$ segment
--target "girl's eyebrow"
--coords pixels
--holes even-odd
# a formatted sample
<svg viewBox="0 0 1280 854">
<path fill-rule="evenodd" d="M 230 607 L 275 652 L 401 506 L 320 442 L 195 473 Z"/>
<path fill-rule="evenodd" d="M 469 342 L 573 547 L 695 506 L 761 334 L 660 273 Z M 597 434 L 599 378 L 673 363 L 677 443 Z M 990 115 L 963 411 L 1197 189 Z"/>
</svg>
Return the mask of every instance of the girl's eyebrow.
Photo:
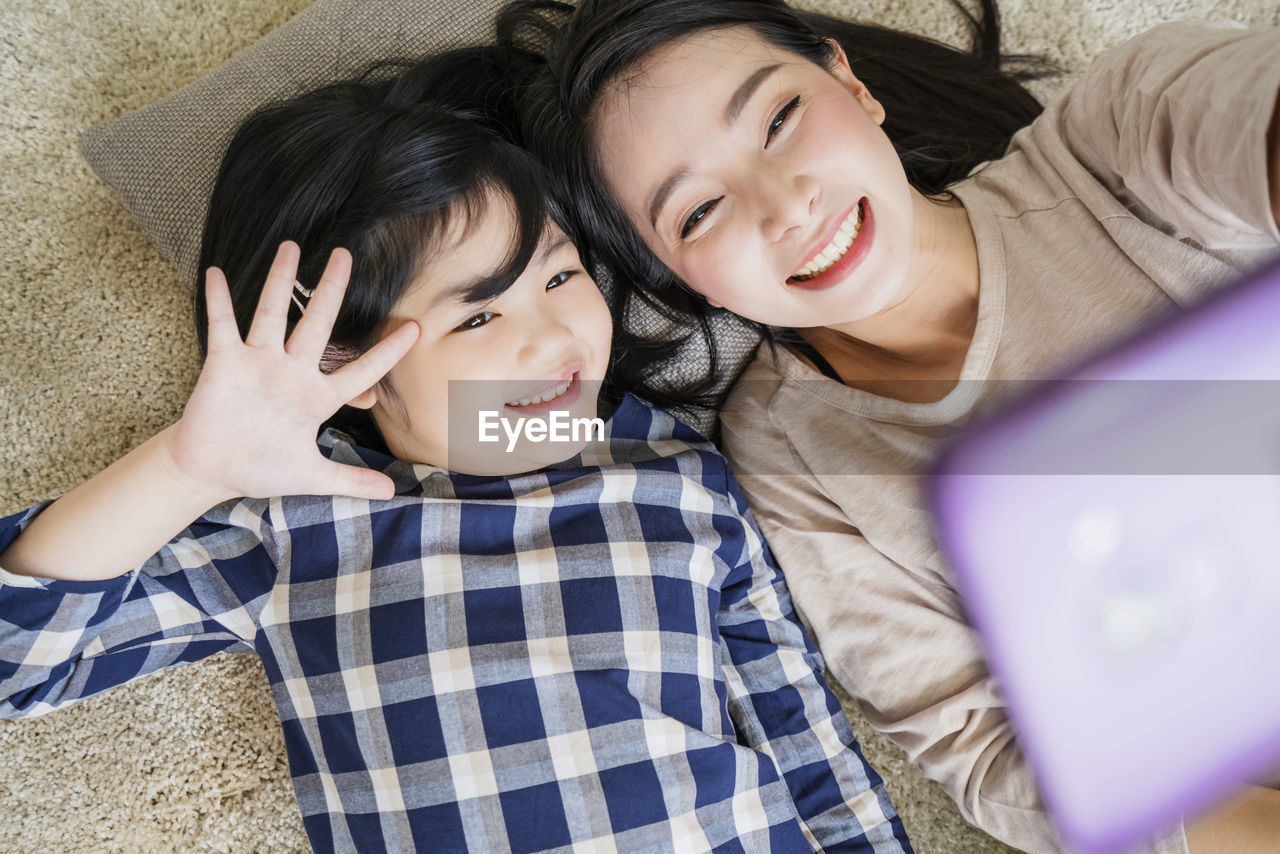
<svg viewBox="0 0 1280 854">
<path fill-rule="evenodd" d="M 470 297 L 481 285 L 488 283 L 487 277 L 480 277 L 466 280 L 447 288 L 438 291 L 431 299 L 426 308 L 427 313 L 431 313 L 444 304 L 456 301 L 465 304 L 482 301 Z"/>
<path fill-rule="evenodd" d="M 494 276 L 482 276 L 463 281 L 439 291 L 432 297 L 426 309 L 428 313 L 449 302 L 456 301 L 466 305 L 474 304 L 488 301 L 492 296 L 487 293 L 498 279 Z M 552 240 L 545 241 L 530 260 L 528 267 L 544 263 L 557 251 L 571 243 L 570 239 L 562 234 Z"/>
<path fill-rule="evenodd" d="M 531 261 L 531 265 L 544 262 L 556 252 L 571 242 L 567 235 L 561 234 L 555 239 L 546 243 L 544 247 L 536 253 L 534 257 Z"/>
<path fill-rule="evenodd" d="M 782 66 L 776 63 L 758 69 L 748 76 L 733 93 L 726 106 L 723 116 L 724 125 L 730 128 L 735 124 L 752 97 L 764 82 Z M 688 166 L 682 166 L 671 173 L 658 187 L 651 198 L 648 209 L 651 226 L 657 231 L 657 218 L 674 189 L 690 175 Z"/>
</svg>

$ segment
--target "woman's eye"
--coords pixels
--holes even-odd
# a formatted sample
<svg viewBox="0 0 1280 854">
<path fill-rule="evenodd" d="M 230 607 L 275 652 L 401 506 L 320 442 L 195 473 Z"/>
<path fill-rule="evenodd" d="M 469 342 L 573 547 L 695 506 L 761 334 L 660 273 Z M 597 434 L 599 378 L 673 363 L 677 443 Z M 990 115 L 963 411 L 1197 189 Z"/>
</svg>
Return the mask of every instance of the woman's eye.
<svg viewBox="0 0 1280 854">
<path fill-rule="evenodd" d="M 791 113 L 800 103 L 800 97 L 798 95 L 789 102 L 776 114 L 767 131 L 767 142 L 772 140 L 776 133 L 784 127 Z"/>
<path fill-rule="evenodd" d="M 495 312 L 485 311 L 472 316 L 456 327 L 454 331 L 464 331 L 481 327 L 485 325 L 498 316 Z"/>
<path fill-rule="evenodd" d="M 713 210 L 720 200 L 719 198 L 704 203 L 697 208 L 686 220 L 681 228 L 680 235 L 681 239 L 687 238 L 694 228 Z"/>
<path fill-rule="evenodd" d="M 579 271 L 574 270 L 560 272 L 549 280 L 546 285 L 546 290 L 551 290 L 565 283 Z"/>
</svg>

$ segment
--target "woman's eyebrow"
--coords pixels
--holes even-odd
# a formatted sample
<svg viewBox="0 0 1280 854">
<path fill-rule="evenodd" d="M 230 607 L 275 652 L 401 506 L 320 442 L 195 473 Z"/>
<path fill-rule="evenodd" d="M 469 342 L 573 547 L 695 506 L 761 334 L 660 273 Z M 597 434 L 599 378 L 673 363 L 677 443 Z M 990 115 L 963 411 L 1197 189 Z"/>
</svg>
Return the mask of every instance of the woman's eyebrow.
<svg viewBox="0 0 1280 854">
<path fill-rule="evenodd" d="M 781 67 L 780 63 L 759 68 L 747 77 L 734 92 L 727 103 L 723 116 L 724 124 L 729 127 L 736 123 L 751 98 L 764 82 Z M 673 191 L 691 173 L 687 165 L 675 170 L 658 186 L 651 199 L 648 209 L 651 226 L 656 230 L 658 215 Z"/>
<path fill-rule="evenodd" d="M 657 231 L 657 221 L 658 215 L 676 186 L 689 176 L 691 170 L 686 166 L 682 166 L 670 174 L 656 190 L 649 204 L 649 214 L 651 226 Z"/>
<path fill-rule="evenodd" d="M 767 78 L 781 68 L 780 64 L 773 64 L 756 70 L 740 85 L 729 100 L 724 113 L 724 122 L 726 126 L 732 126 L 738 119 L 746 105 L 754 94 Z"/>
</svg>

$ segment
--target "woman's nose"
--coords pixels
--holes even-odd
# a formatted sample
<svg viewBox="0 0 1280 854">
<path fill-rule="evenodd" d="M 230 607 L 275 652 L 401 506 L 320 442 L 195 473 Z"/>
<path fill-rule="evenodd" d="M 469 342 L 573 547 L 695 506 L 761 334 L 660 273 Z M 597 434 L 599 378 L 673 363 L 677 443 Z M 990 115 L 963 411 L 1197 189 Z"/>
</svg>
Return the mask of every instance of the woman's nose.
<svg viewBox="0 0 1280 854">
<path fill-rule="evenodd" d="M 776 175 L 762 174 L 756 187 L 761 196 L 761 228 L 766 239 L 775 242 L 784 238 L 792 229 L 803 226 L 810 221 L 815 212 L 818 189 L 816 181 L 803 175 Z"/>
</svg>

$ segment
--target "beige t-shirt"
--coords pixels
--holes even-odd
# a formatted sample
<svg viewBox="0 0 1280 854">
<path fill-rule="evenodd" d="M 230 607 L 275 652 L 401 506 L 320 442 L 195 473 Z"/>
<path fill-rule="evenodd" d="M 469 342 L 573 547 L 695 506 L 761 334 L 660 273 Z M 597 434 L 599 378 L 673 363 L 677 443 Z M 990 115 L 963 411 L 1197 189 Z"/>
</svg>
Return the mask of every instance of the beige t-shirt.
<svg viewBox="0 0 1280 854">
<path fill-rule="evenodd" d="M 956 389 L 935 404 L 910 404 L 857 390 L 821 376 L 792 352 L 760 350 L 722 411 L 723 444 L 832 672 L 861 702 L 872 725 L 890 735 L 926 773 L 944 786 L 970 821 L 1011 845 L 1035 852 L 1064 850 L 1011 733 L 1000 694 L 989 674 L 935 543 L 920 484 L 947 429 L 991 405 L 1005 384 L 984 381 L 1042 378 L 1132 331 L 1159 313 L 1182 307 L 1276 253 L 1280 237 L 1269 203 L 1265 139 L 1280 87 L 1280 30 L 1252 31 L 1232 27 L 1174 24 L 1157 28 L 1101 56 L 1074 87 L 1014 139 L 1006 157 L 985 165 L 952 189 L 968 212 L 977 244 L 981 280 L 976 328 Z M 1147 849 L 1183 853 L 1186 839 L 1179 828 Z"/>
</svg>

